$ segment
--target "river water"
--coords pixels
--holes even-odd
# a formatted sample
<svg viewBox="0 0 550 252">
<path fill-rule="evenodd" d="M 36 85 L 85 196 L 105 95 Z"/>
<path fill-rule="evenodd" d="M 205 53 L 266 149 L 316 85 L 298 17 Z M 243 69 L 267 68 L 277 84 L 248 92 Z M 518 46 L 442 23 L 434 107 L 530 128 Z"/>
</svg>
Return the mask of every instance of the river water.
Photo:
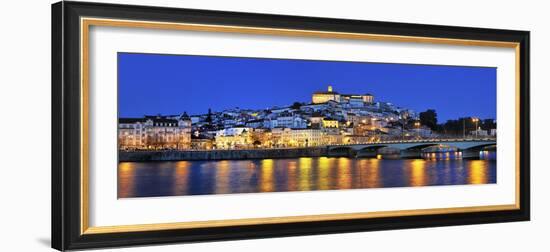
<svg viewBox="0 0 550 252">
<path fill-rule="evenodd" d="M 485 153 L 480 160 L 464 160 L 451 154 L 441 153 L 427 154 L 425 159 L 405 159 L 349 158 L 307 157 L 286 159 L 199 161 L 147 162 L 120 162 L 118 169 L 118 198 L 189 195 L 298 191 L 398 187 L 477 184 L 496 183 L 496 159 L 494 153 Z"/>
</svg>

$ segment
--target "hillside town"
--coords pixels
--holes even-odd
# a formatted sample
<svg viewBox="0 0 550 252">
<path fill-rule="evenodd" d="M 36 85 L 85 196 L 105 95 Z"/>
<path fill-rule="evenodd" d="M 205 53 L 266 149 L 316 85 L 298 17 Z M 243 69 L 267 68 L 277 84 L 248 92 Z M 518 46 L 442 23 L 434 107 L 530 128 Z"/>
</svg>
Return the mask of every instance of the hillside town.
<svg viewBox="0 0 550 252">
<path fill-rule="evenodd" d="M 436 133 L 429 127 L 421 123 L 419 116 L 415 111 L 386 102 L 377 102 L 372 94 L 341 94 L 328 85 L 327 91 L 314 92 L 311 97 L 311 101 L 306 103 L 296 102 L 283 107 L 272 107 L 265 109 L 254 109 L 234 108 L 217 111 L 209 110 L 203 114 L 189 115 L 185 112 L 179 115 L 149 115 L 139 118 L 119 118 L 118 141 L 120 150 L 149 150 L 153 149 L 192 150 L 233 149 L 310 147 L 341 144 L 355 144 L 399 139 L 406 140 L 435 137 Z M 493 135 L 497 132 L 480 130 L 476 125 L 476 134 Z"/>
</svg>

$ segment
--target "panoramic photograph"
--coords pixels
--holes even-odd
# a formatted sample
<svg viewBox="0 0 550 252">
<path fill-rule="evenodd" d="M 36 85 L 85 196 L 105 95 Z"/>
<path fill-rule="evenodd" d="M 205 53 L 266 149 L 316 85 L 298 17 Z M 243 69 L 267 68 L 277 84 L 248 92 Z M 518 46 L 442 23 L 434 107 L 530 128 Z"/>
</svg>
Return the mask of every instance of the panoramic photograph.
<svg viewBox="0 0 550 252">
<path fill-rule="evenodd" d="M 132 53 L 118 52 L 118 198 L 177 196 L 356 189 L 487 184 L 496 184 L 497 165 L 496 71 L 496 67 L 456 66 L 313 60 Z"/>
</svg>

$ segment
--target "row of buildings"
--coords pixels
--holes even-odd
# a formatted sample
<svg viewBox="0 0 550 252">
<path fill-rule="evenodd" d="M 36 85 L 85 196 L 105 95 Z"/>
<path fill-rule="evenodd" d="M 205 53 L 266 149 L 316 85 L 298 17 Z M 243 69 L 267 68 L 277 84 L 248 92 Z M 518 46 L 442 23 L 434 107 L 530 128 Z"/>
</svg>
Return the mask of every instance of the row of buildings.
<svg viewBox="0 0 550 252">
<path fill-rule="evenodd" d="M 236 108 L 196 115 L 167 115 L 145 116 L 141 118 L 119 118 L 119 148 L 125 150 L 150 149 L 170 149 L 187 150 L 261 148 L 310 147 L 334 144 L 361 143 L 395 137 L 424 137 L 433 134 L 430 130 L 418 124 L 412 128 L 405 125 L 411 121 L 417 120 L 417 114 L 409 109 L 398 107 L 386 102 L 375 102 L 372 94 L 339 94 L 329 85 L 327 90 L 313 93 L 309 103 L 296 103 L 283 107 L 273 107 L 265 109 L 244 109 Z"/>
<path fill-rule="evenodd" d="M 142 118 L 119 118 L 118 129 L 118 140 L 120 149 L 191 149 L 191 132 L 192 126 L 191 119 L 186 114 L 179 116 L 146 116 Z"/>
</svg>

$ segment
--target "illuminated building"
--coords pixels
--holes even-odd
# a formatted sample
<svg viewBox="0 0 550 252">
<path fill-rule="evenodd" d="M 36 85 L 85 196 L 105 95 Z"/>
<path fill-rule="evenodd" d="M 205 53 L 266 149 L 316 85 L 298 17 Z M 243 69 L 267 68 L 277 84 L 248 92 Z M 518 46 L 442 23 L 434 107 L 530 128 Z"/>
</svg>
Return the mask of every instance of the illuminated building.
<svg viewBox="0 0 550 252">
<path fill-rule="evenodd" d="M 282 113 L 275 119 L 271 120 L 270 128 L 274 128 L 278 127 L 285 128 L 306 128 L 307 126 L 307 120 L 298 115 L 294 115 L 289 113 Z"/>
<path fill-rule="evenodd" d="M 273 144 L 274 147 L 286 147 L 290 145 L 291 135 L 290 133 L 291 129 L 289 128 L 273 128 L 271 132 L 271 140 Z"/>
<path fill-rule="evenodd" d="M 319 129 L 310 129 L 312 128 L 304 129 L 276 128 L 271 131 L 271 140 L 274 147 L 311 147 L 324 145 L 329 144 L 340 144 L 342 141 L 342 137 L 337 130 L 329 132 L 325 130 Z"/>
<path fill-rule="evenodd" d="M 252 130 L 252 128 L 246 127 L 229 127 L 231 128 L 227 128 L 220 130 L 216 131 L 216 137 L 221 136 L 229 136 L 240 135 L 247 132 Z"/>
<path fill-rule="evenodd" d="M 215 145 L 217 149 L 234 149 L 257 148 L 263 148 L 272 147 L 273 143 L 272 138 L 272 133 L 265 129 L 257 129 L 245 127 L 237 127 L 217 131 L 215 138 Z"/>
<path fill-rule="evenodd" d="M 325 103 L 329 101 L 341 102 L 340 101 L 340 94 L 336 92 L 333 91 L 332 86 L 328 86 L 328 90 L 325 92 L 321 92 L 321 91 L 313 93 L 312 98 L 312 103 L 316 104 L 321 103 Z"/>
<path fill-rule="evenodd" d="M 255 148 L 268 148 L 273 146 L 272 135 L 272 134 L 269 130 L 265 129 L 254 129 L 250 132 L 252 140 L 251 138 L 252 143 Z"/>
<path fill-rule="evenodd" d="M 365 123 L 355 123 L 353 129 L 353 130 L 354 135 L 362 136 L 366 136 L 374 134 L 376 129 L 375 127 L 369 124 Z"/>
<path fill-rule="evenodd" d="M 245 124 L 247 127 L 256 128 L 260 128 L 264 126 L 264 120 L 258 119 L 253 119 L 255 120 L 250 120 L 245 123 Z"/>
<path fill-rule="evenodd" d="M 334 101 L 340 103 L 344 103 L 348 104 L 352 107 L 361 107 L 367 104 L 372 104 L 374 101 L 374 96 L 370 94 L 340 94 L 333 90 L 332 86 L 329 85 L 327 91 L 323 92 L 321 91 L 313 93 L 312 98 L 312 104 L 326 103 L 330 101 Z"/>
<path fill-rule="evenodd" d="M 230 128 L 227 128 L 216 132 L 215 140 L 215 144 L 217 149 L 236 149 L 251 148 L 253 144 L 252 138 L 250 133 L 252 130 L 252 128 L 244 127 L 234 127 Z"/>
<path fill-rule="evenodd" d="M 337 130 L 324 130 L 321 141 L 323 145 L 327 145 L 342 144 L 343 142 L 343 135 Z"/>
<path fill-rule="evenodd" d="M 308 128 L 313 128 L 317 129 L 321 128 L 323 124 L 322 124 L 324 116 L 321 114 L 317 112 L 313 112 L 308 118 Z"/>
<path fill-rule="evenodd" d="M 316 129 L 292 129 L 288 132 L 290 133 L 290 138 L 289 145 L 292 147 L 307 147 L 318 146 L 323 144 L 323 136 L 324 134 L 322 130 Z"/>
<path fill-rule="evenodd" d="M 245 132 L 239 135 L 234 135 L 216 136 L 215 139 L 215 144 L 217 149 L 240 149 L 251 148 L 252 144 L 250 136 L 248 133 L 249 132 Z"/>
<path fill-rule="evenodd" d="M 338 120 L 333 119 L 329 118 L 323 118 L 322 120 L 322 124 L 323 128 L 337 128 L 339 127 L 339 123 Z"/>
<path fill-rule="evenodd" d="M 209 150 L 213 149 L 214 141 L 214 139 L 213 139 L 199 135 L 200 136 L 192 135 L 191 138 L 191 149 L 196 150 Z"/>
<path fill-rule="evenodd" d="M 146 116 L 143 118 L 119 118 L 118 131 L 119 149 L 177 149 L 181 150 L 190 148 L 191 142 L 191 119 L 185 114 L 174 120 L 174 117 L 158 116 Z"/>
</svg>

